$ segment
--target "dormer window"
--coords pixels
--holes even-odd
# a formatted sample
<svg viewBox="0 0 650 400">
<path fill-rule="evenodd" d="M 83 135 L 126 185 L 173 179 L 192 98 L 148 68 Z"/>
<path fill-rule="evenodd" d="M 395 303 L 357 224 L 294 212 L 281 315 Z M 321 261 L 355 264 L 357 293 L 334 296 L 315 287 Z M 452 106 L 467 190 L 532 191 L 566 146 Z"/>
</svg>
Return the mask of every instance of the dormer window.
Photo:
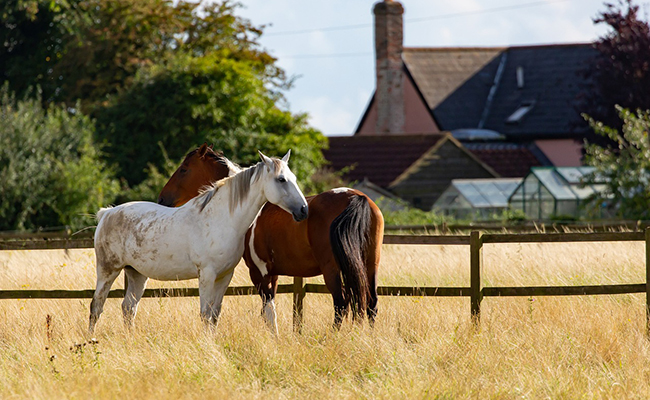
<svg viewBox="0 0 650 400">
<path fill-rule="evenodd" d="M 524 102 L 506 119 L 506 123 L 512 124 L 519 123 L 523 118 L 534 106 L 535 102 L 533 101 L 527 101 L 529 102 Z"/>
</svg>

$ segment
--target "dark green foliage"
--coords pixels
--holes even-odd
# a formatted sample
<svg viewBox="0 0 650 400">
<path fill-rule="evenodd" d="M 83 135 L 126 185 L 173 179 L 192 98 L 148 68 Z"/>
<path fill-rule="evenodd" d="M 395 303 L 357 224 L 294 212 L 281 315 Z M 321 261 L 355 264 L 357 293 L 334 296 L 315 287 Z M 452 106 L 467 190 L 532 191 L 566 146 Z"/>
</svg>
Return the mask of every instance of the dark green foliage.
<svg viewBox="0 0 650 400">
<path fill-rule="evenodd" d="M 118 193 L 119 187 L 116 180 L 112 178 L 112 173 L 99 158 L 99 154 L 93 142 L 93 123 L 85 116 L 72 114 L 60 107 L 52 106 L 43 110 L 39 98 L 17 101 L 5 84 L 0 91 L 0 179 L 0 230 L 35 229 L 41 227 L 68 225 L 77 228 L 94 224 L 92 217 L 99 207 L 110 204 Z"/>
<path fill-rule="evenodd" d="M 107 97 L 129 87 L 138 71 L 143 67 L 165 63 L 174 54 L 186 53 L 196 57 L 217 53 L 219 57 L 250 61 L 260 79 L 284 88 L 287 84 L 283 71 L 274 65 L 275 59 L 260 49 L 255 41 L 262 30 L 234 14 L 237 4 L 226 1 L 203 5 L 198 2 L 159 0 L 44 0 L 37 1 L 8 0 L 0 3 L 0 79 L 10 82 L 10 88 L 22 96 L 29 87 L 38 85 L 42 88 L 44 100 L 62 102 L 72 107 L 80 100 L 84 111 L 90 111 L 96 106 L 101 106 Z"/>
<path fill-rule="evenodd" d="M 9 82 L 10 89 L 21 97 L 28 92 L 30 87 L 40 86 L 45 92 L 44 98 L 48 99 L 55 91 L 57 83 L 53 74 L 53 69 L 63 50 L 65 37 L 67 36 L 65 27 L 59 23 L 64 13 L 57 3 L 48 1 L 5 0 L 0 3 L 0 82 Z"/>
<path fill-rule="evenodd" d="M 270 155 L 281 156 L 291 147 L 293 153 L 291 165 L 301 179 L 309 178 L 323 161 L 320 150 L 325 144 L 324 136 L 306 125 L 305 117 L 280 110 L 275 104 L 276 100 L 257 77 L 250 63 L 222 58 L 212 55 L 199 58 L 184 57 L 165 66 L 156 66 L 141 72 L 130 89 L 113 98 L 105 108 L 97 111 L 98 135 L 107 145 L 106 151 L 110 160 L 120 167 L 119 175 L 125 177 L 130 185 L 139 184 L 146 176 L 144 169 L 150 164 L 161 169 L 163 160 L 160 147 L 156 143 L 160 142 L 172 160 L 179 160 L 190 150 L 204 142 L 212 144 L 234 161 L 247 166 L 258 161 L 257 149 Z"/>
<path fill-rule="evenodd" d="M 591 118 L 586 117 L 595 133 L 608 139 L 616 145 L 604 148 L 596 144 L 586 144 L 586 162 L 596 168 L 595 176 L 600 181 L 606 181 L 606 190 L 593 200 L 597 207 L 606 207 L 614 210 L 618 217 L 625 219 L 650 219 L 650 142 L 647 135 L 650 130 L 650 111 L 639 111 L 635 113 L 617 106 L 617 110 L 622 124 L 622 130 L 612 128 Z"/>
<path fill-rule="evenodd" d="M 52 224 L 78 223 L 69 216 L 82 209 L 94 212 L 114 199 L 116 178 L 124 183 L 119 200 L 153 200 L 172 169 L 188 151 L 204 142 L 212 144 L 235 162 L 248 165 L 258 161 L 257 149 L 274 156 L 281 156 L 292 148 L 291 166 L 308 192 L 320 184 L 311 185 L 309 179 L 324 162 L 321 149 L 327 144 L 322 134 L 307 125 L 307 117 L 278 107 L 282 99 L 281 91 L 290 88 L 291 82 L 275 64 L 275 59 L 261 49 L 257 41 L 263 30 L 235 14 L 238 4 L 227 0 L 213 3 L 163 0 L 10 0 L 0 3 L 0 77 L 21 99 L 25 94 L 35 99 L 19 103 L 33 111 L 39 101 L 48 111 L 41 110 L 43 121 L 62 121 L 60 125 L 77 124 L 79 129 L 56 130 L 45 122 L 42 127 L 14 122 L 4 127 L 0 140 L 10 142 L 15 148 L 43 140 L 51 133 L 53 143 L 71 141 L 76 144 L 67 146 L 78 154 L 77 160 L 55 145 L 38 149 L 30 160 L 44 168 L 33 170 L 22 185 L 5 177 L 3 190 L 12 195 L 2 206 L 5 225 L 22 229 Z M 55 199 L 35 190 L 44 182 L 56 181 L 66 195 Z M 93 186 L 86 179 L 87 174 L 98 180 L 97 187 L 106 197 L 89 199 L 82 192 Z M 103 150 L 101 163 L 91 135 Z M 79 192 L 73 196 L 69 190 L 77 179 Z M 38 97 L 29 87 L 41 87 Z M 85 170 L 84 163 L 94 164 Z M 65 104 L 65 109 L 52 104 Z M 113 167 L 105 170 L 104 163 Z M 1 150 L 11 152 L 13 147 Z"/>
</svg>

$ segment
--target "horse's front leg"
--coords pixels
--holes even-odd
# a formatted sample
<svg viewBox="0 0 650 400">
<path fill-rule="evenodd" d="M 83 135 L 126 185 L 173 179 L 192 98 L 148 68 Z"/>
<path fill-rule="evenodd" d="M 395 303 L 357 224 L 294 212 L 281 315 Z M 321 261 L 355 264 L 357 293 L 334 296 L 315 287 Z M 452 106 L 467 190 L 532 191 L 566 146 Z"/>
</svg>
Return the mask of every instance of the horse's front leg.
<svg viewBox="0 0 650 400">
<path fill-rule="evenodd" d="M 217 274 L 215 268 L 202 268 L 199 274 L 199 285 L 200 307 L 201 317 L 206 324 L 216 327 L 221 309 L 223 298 L 234 273 L 234 268 L 231 268 L 221 274 Z"/>
<path fill-rule="evenodd" d="M 276 275 L 266 277 L 270 281 L 260 292 L 263 302 L 262 314 L 267 324 L 273 333 L 278 334 L 277 321 L 277 317 L 276 308 L 274 300 L 276 294 L 278 277 L 277 275 Z"/>
<path fill-rule="evenodd" d="M 261 314 L 271 331 L 277 335 L 278 334 L 276 309 L 274 300 L 277 289 L 277 285 L 278 275 L 268 275 L 262 276 L 260 270 L 254 266 L 248 270 L 252 281 L 262 300 L 262 307 Z"/>
</svg>

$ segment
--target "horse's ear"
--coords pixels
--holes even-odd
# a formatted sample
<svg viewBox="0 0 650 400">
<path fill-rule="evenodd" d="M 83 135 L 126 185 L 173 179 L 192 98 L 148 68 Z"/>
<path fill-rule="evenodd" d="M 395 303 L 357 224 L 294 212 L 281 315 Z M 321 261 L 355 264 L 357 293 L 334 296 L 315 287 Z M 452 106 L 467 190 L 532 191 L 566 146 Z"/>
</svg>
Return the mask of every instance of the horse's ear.
<svg viewBox="0 0 650 400">
<path fill-rule="evenodd" d="M 282 159 L 285 163 L 288 163 L 289 161 L 290 156 L 291 152 L 291 149 L 288 150 L 288 151 Z"/>
<path fill-rule="evenodd" d="M 270 168 L 272 168 L 273 164 L 272 160 L 268 157 L 264 155 L 261 151 L 258 150 L 259 156 L 260 154 L 261 159 L 264 163 L 264 164 Z"/>
<path fill-rule="evenodd" d="M 207 150 L 208 146 L 206 142 L 204 142 L 199 149 L 199 155 L 201 158 L 204 157 Z"/>
</svg>

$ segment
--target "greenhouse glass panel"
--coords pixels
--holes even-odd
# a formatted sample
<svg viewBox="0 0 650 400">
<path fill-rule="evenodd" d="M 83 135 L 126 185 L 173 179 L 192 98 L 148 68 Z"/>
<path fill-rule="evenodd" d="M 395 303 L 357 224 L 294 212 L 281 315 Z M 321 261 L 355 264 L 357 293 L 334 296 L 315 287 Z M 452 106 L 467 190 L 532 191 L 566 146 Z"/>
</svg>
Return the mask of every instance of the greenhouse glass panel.
<svg viewBox="0 0 650 400">
<path fill-rule="evenodd" d="M 521 201 L 517 201 L 513 200 L 512 202 L 511 200 L 510 207 L 511 209 L 516 211 L 519 210 L 523 211 L 523 202 Z"/>
<path fill-rule="evenodd" d="M 448 208 L 451 209 L 471 209 L 472 207 L 471 203 L 468 202 L 462 195 L 458 195 L 451 204 L 450 204 Z"/>
<path fill-rule="evenodd" d="M 540 187 L 540 218 L 547 219 L 554 215 L 556 206 L 556 201 L 552 195 L 545 187 Z"/>
<path fill-rule="evenodd" d="M 494 181 L 490 181 L 488 182 L 480 182 L 482 183 L 475 182 L 475 187 L 481 192 L 483 196 L 488 202 L 490 207 L 507 207 L 507 195 L 503 191 L 498 188 Z"/>
<path fill-rule="evenodd" d="M 596 192 L 595 191 L 592 186 L 588 185 L 583 187 L 582 188 L 580 184 L 576 185 L 572 185 L 571 188 L 574 192 L 575 193 L 577 198 L 581 200 L 585 199 L 594 194 Z"/>
<path fill-rule="evenodd" d="M 523 192 L 524 200 L 525 201 L 534 197 L 537 197 L 540 185 L 539 181 L 534 175 L 530 175 L 526 179 L 523 186 L 524 188 Z"/>
<path fill-rule="evenodd" d="M 578 205 L 577 201 L 558 201 L 557 206 L 557 211 L 555 212 L 555 216 L 578 216 Z"/>
<path fill-rule="evenodd" d="M 579 184 L 584 181 L 584 177 L 594 171 L 594 167 L 559 167 L 554 170 L 570 184 Z"/>
<path fill-rule="evenodd" d="M 554 169 L 548 168 L 535 168 L 531 171 L 547 189 L 556 200 L 569 200 L 576 199 L 576 195 L 572 192 L 563 179 L 558 175 L 554 173 Z"/>
<path fill-rule="evenodd" d="M 446 190 L 435 203 L 433 207 L 440 208 L 446 208 L 452 205 L 456 200 L 456 198 L 460 196 L 460 194 L 455 188 L 451 187 Z"/>
<path fill-rule="evenodd" d="M 516 179 L 495 181 L 494 185 L 500 192 L 504 194 L 506 198 L 510 196 L 517 188 L 521 183 L 523 179 L 517 178 Z"/>
<path fill-rule="evenodd" d="M 454 185 L 459 191 L 470 203 L 474 207 L 486 207 L 491 206 L 489 202 L 477 189 L 470 181 L 465 181 L 463 182 L 455 182 Z"/>
<path fill-rule="evenodd" d="M 570 184 L 580 184 L 587 181 L 587 177 L 595 171 L 595 168 L 591 167 L 559 167 L 555 169 L 558 174 L 563 178 Z"/>
</svg>

